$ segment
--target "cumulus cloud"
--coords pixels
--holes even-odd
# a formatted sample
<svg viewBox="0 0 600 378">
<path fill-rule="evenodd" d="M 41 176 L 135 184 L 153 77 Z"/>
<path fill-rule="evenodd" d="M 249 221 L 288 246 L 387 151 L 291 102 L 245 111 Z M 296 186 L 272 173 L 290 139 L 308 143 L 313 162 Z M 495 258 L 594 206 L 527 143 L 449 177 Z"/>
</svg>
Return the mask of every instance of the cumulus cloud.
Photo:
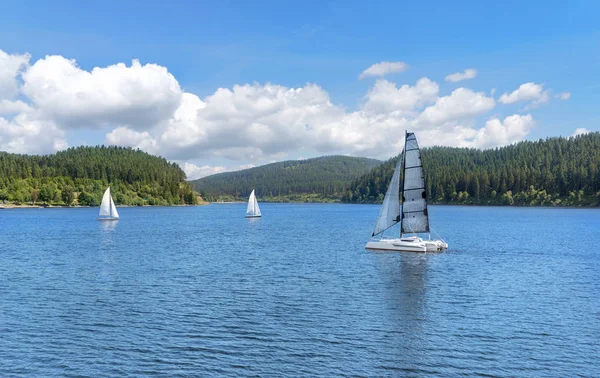
<svg viewBox="0 0 600 378">
<path fill-rule="evenodd" d="M 177 81 L 166 68 L 153 64 L 142 65 L 135 59 L 129 67 L 121 63 L 102 68 L 98 66 L 89 71 L 79 68 L 74 60 L 70 60 L 60 56 L 47 56 L 33 64 L 23 75 L 23 92 L 39 110 L 40 117 L 53 120 L 65 128 L 101 127 L 107 125 L 124 124 L 141 129 L 151 127 L 170 118 L 180 103 L 182 92 Z"/>
<path fill-rule="evenodd" d="M 18 78 L 21 72 L 28 66 L 30 58 L 30 54 L 8 54 L 0 49 L 0 99 L 8 99 L 12 98 L 18 94 L 19 84 Z"/>
<path fill-rule="evenodd" d="M 191 179 L 229 169 L 225 167 L 191 163 L 209 159 L 234 162 L 231 166 L 239 167 L 288 158 L 290 153 L 315 154 L 347 154 L 386 158 L 396 154 L 402 149 L 404 130 L 418 132 L 423 145 L 440 145 L 483 147 L 509 143 L 525 136 L 533 122 L 530 118 L 517 118 L 493 119 L 478 128 L 478 118 L 495 108 L 493 96 L 466 88 L 458 88 L 448 95 L 441 95 L 438 83 L 424 77 L 412 84 L 399 85 L 384 79 L 377 79 L 354 111 L 332 102 L 326 89 L 313 83 L 293 88 L 271 83 L 236 85 L 230 88 L 220 88 L 203 98 L 183 90 L 167 68 L 153 64 L 143 64 L 135 60 L 129 66 L 122 63 L 85 70 L 73 61 L 60 56 L 48 56 L 29 65 L 29 57 L 25 55 L 9 77 L 18 84 L 0 99 L 0 149 L 16 152 L 46 153 L 67 147 L 66 136 L 74 129 L 105 129 L 105 143 L 134 147 L 180 162 Z M 401 62 L 383 62 L 366 69 L 362 76 L 380 76 L 386 73 L 404 71 L 408 66 Z M 528 101 L 541 100 L 542 95 Z"/>
<path fill-rule="evenodd" d="M 408 64 L 399 61 L 395 62 L 384 62 L 386 61 L 374 64 L 365 70 L 359 75 L 359 79 L 363 79 L 367 77 L 374 76 L 383 76 L 390 73 L 402 72 L 407 70 L 409 68 Z"/>
<path fill-rule="evenodd" d="M 105 142 L 109 145 L 119 145 L 143 150 L 150 153 L 157 153 L 159 152 L 156 141 L 147 131 L 140 132 L 124 127 L 118 127 L 105 136 Z"/>
<path fill-rule="evenodd" d="M 535 124 L 531 115 L 518 115 L 516 114 L 505 118 L 502 122 L 499 118 L 494 118 L 487 121 L 484 127 L 478 130 L 473 138 L 472 147 L 481 148 L 485 148 L 508 145 L 522 140 L 527 136 Z"/>
<path fill-rule="evenodd" d="M 571 136 L 572 137 L 574 137 L 580 135 L 587 134 L 592 132 L 593 131 L 586 128 L 577 128 Z"/>
<path fill-rule="evenodd" d="M 12 121 L 0 117 L 0 151 L 5 151 L 15 153 L 43 154 L 65 149 L 68 147 L 65 137 L 64 131 L 57 127 L 54 123 L 47 121 L 32 119 L 27 113 L 17 115 Z"/>
<path fill-rule="evenodd" d="M 365 111 L 373 113 L 389 113 L 393 112 L 404 113 L 414 113 L 415 110 L 425 104 L 434 102 L 438 96 L 439 90 L 439 85 L 427 78 L 423 78 L 418 80 L 415 86 L 404 85 L 397 89 L 396 84 L 383 79 L 377 80 L 374 86 L 368 93 L 366 97 L 366 102 L 364 106 Z"/>
<path fill-rule="evenodd" d="M 518 89 L 509 94 L 504 92 L 499 99 L 499 102 L 503 104 L 510 104 L 522 101 L 532 101 L 525 108 L 526 110 L 538 107 L 549 102 L 549 90 L 544 90 L 542 84 L 538 84 L 531 82 L 520 85 Z"/>
<path fill-rule="evenodd" d="M 187 180 L 195 180 L 204 177 L 220 173 L 236 171 L 243 170 L 255 167 L 255 165 L 251 164 L 245 164 L 233 167 L 215 166 L 205 165 L 201 166 L 188 162 L 180 162 L 180 165 L 186 174 Z"/>
<path fill-rule="evenodd" d="M 227 171 L 226 167 L 220 166 L 207 166 L 209 165 L 199 166 L 192 163 L 184 162 L 181 166 L 185 173 L 188 180 L 194 180 L 211 175 Z"/>
<path fill-rule="evenodd" d="M 463 72 L 459 72 L 451 74 L 445 77 L 445 81 L 454 82 L 475 78 L 477 75 L 477 71 L 474 69 L 468 68 L 470 69 L 467 69 Z"/>
<path fill-rule="evenodd" d="M 417 124 L 434 126 L 443 124 L 447 122 L 471 117 L 488 112 L 495 107 L 495 102 L 493 98 L 489 97 L 483 92 L 475 92 L 469 89 L 461 87 L 455 90 L 448 96 L 440 97 L 436 100 L 435 104 L 425 109 L 416 120 Z"/>
<path fill-rule="evenodd" d="M 5 99 L 0 99 L 0 115 L 14 114 L 21 113 L 28 113 L 34 111 L 31 107 L 24 102 L 20 100 L 13 101 Z"/>
<path fill-rule="evenodd" d="M 556 97 L 562 100 L 567 100 L 571 97 L 571 93 L 569 92 L 568 92 L 557 93 Z"/>
</svg>

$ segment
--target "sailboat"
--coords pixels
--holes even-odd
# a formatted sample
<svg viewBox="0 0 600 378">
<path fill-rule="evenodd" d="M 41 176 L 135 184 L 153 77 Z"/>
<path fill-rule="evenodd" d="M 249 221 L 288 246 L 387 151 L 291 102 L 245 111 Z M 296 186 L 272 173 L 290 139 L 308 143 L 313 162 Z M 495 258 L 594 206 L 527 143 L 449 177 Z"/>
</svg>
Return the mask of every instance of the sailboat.
<svg viewBox="0 0 600 378">
<path fill-rule="evenodd" d="M 448 244 L 442 240 L 431 240 L 424 174 L 420 150 L 414 133 L 405 132 L 405 146 L 402 154 L 396 166 L 385 196 L 371 239 L 366 245 L 366 249 L 390 251 L 421 252 L 436 252 L 443 251 L 448 248 Z M 384 238 L 382 233 L 398 223 L 401 225 L 400 238 Z M 428 233 L 427 241 L 417 235 L 421 233 Z M 381 235 L 379 239 L 374 239 L 377 235 Z"/>
<path fill-rule="evenodd" d="M 99 218 L 97 219 L 103 221 L 108 220 L 119 220 L 119 215 L 117 209 L 110 193 L 110 187 L 108 187 L 104 193 L 100 207 Z"/>
<path fill-rule="evenodd" d="M 255 190 L 252 190 L 251 194 L 250 194 L 245 217 L 250 218 L 261 217 L 261 213 L 258 204 L 255 194 Z"/>
</svg>

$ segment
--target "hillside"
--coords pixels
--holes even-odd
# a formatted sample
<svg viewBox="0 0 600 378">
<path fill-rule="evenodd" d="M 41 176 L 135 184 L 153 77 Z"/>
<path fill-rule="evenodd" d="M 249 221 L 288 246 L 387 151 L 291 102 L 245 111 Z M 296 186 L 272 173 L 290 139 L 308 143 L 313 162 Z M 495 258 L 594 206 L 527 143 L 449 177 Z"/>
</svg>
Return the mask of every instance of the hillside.
<svg viewBox="0 0 600 378">
<path fill-rule="evenodd" d="M 279 162 L 235 172 L 222 173 L 202 178 L 191 182 L 192 186 L 206 198 L 213 201 L 221 199 L 229 200 L 234 199 L 242 200 L 247 198 L 252 189 L 256 190 L 257 196 L 263 201 L 317 201 L 338 200 L 352 181 L 382 162 L 374 159 L 340 156 L 326 156 L 312 159 Z"/>
<path fill-rule="evenodd" d="M 150 155 L 144 152 L 127 148 L 98 146 L 96 147 L 77 147 L 46 156 L 10 154 L 0 151 L 0 201 L 9 201 L 17 204 L 30 203 L 39 203 L 63 205 L 76 204 L 94 206 L 98 206 L 104 191 L 109 184 L 116 204 L 135 205 L 155 205 L 192 204 L 196 202 L 195 194 L 185 179 L 185 174 L 179 166 L 162 158 Z"/>
<path fill-rule="evenodd" d="M 550 138 L 533 142 L 526 141 L 505 147 L 487 150 L 460 148 L 436 147 L 423 149 L 422 154 L 427 186 L 427 195 L 430 203 L 455 204 L 482 204 L 564 206 L 598 206 L 600 202 L 600 133 L 596 132 L 569 138 Z M 353 182 L 343 196 L 342 201 L 348 203 L 373 203 L 382 201 L 398 157 L 389 160 Z"/>
</svg>

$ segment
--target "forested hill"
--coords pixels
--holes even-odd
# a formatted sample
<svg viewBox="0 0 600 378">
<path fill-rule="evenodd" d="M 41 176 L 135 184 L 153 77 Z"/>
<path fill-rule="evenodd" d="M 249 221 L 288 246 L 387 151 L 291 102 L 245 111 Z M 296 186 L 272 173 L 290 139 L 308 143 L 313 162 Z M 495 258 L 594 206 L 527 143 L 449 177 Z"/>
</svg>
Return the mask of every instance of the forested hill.
<svg viewBox="0 0 600 378">
<path fill-rule="evenodd" d="M 0 201 L 8 201 L 16 203 L 39 203 L 63 205 L 76 204 L 94 206 L 99 205 L 104 190 L 110 185 L 113 198 L 117 204 L 137 205 L 155 205 L 192 204 L 196 202 L 196 197 L 191 187 L 185 180 L 185 174 L 179 166 L 164 159 L 131 148 L 98 146 L 73 148 L 50 155 L 41 156 L 12 154 L 0 152 Z"/>
<path fill-rule="evenodd" d="M 562 206 L 598 206 L 600 202 L 600 133 L 597 132 L 568 138 L 551 138 L 534 142 L 522 142 L 505 147 L 487 150 L 460 148 L 436 147 L 423 149 L 422 154 L 427 190 L 427 197 L 431 203 L 458 204 L 488 204 Z M 382 201 L 398 157 L 394 157 L 353 182 L 341 200 L 348 203 L 373 203 Z"/>
<path fill-rule="evenodd" d="M 235 172 L 230 172 L 213 175 L 191 182 L 194 188 L 209 200 L 227 199 L 246 199 L 254 188 L 260 200 L 267 201 L 311 201 L 338 200 L 352 181 L 381 163 L 380 161 L 373 159 L 344 156 L 326 156 L 312 159 L 279 162 Z"/>
</svg>

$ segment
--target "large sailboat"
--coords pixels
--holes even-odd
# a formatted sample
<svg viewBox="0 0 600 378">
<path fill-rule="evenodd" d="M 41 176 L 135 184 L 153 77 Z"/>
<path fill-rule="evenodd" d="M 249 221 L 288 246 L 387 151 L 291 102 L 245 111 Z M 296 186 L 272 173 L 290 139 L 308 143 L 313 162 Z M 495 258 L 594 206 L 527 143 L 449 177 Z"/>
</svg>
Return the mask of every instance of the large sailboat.
<svg viewBox="0 0 600 378">
<path fill-rule="evenodd" d="M 420 150 L 414 133 L 405 133 L 405 146 L 402 155 L 397 164 L 387 190 L 371 240 L 366 245 L 366 249 L 390 251 L 421 252 L 436 252 L 445 250 L 449 246 L 442 240 L 431 240 L 424 174 Z M 400 238 L 383 238 L 383 232 L 400 222 Z M 424 233 L 428 234 L 427 240 L 423 239 L 418 235 Z M 375 239 L 378 235 L 380 239 Z"/>
<path fill-rule="evenodd" d="M 110 187 L 108 187 L 105 192 L 102 199 L 98 220 L 104 221 L 117 220 L 119 219 L 119 215 L 117 209 L 110 193 Z"/>
<path fill-rule="evenodd" d="M 250 194 L 245 217 L 248 218 L 252 218 L 261 217 L 261 213 L 258 204 L 255 194 L 255 190 L 252 190 L 251 194 Z"/>
</svg>

